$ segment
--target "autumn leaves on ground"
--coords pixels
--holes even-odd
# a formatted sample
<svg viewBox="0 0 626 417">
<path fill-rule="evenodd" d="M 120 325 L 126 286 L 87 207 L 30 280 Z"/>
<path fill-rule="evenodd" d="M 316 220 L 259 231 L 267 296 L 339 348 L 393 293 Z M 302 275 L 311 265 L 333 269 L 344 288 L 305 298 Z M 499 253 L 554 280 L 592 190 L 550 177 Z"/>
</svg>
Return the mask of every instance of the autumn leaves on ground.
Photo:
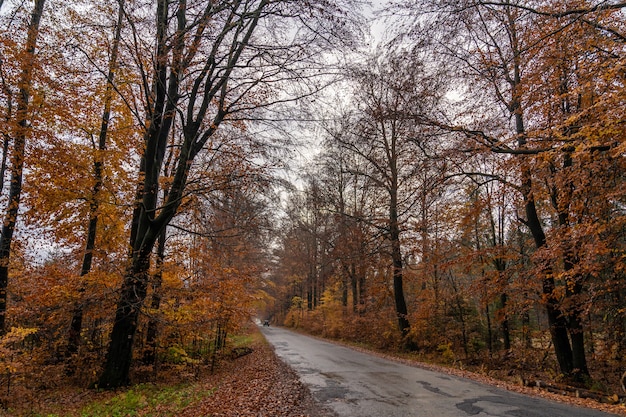
<svg viewBox="0 0 626 417">
<path fill-rule="evenodd" d="M 376 14 L 360 1 L 59 0 L 0 1 L 0 217 L 0 401 L 4 410 L 45 407 L 52 392 L 74 392 L 76 399 L 102 395 L 116 402 L 136 403 L 160 396 L 179 408 L 214 396 L 184 385 L 173 389 L 136 384 L 213 371 L 216 378 L 233 378 L 230 357 L 252 316 L 324 336 L 507 378 L 519 384 L 534 378 L 587 389 L 619 401 L 620 379 L 626 367 L 626 106 L 626 26 L 623 2 L 582 0 L 508 1 L 396 0 L 380 4 Z M 385 36 L 373 40 L 366 32 L 370 24 Z M 122 399 L 107 391 L 132 387 Z"/>
<path fill-rule="evenodd" d="M 67 380 L 52 367 L 48 369 L 45 377 L 17 383 L 10 400 L 4 399 L 6 405 L 10 405 L 10 409 L 0 410 L 0 416 L 69 416 L 99 417 L 124 416 L 151 417 L 183 416 L 187 417 L 224 416 L 259 417 L 257 416 L 322 417 L 330 416 L 317 405 L 292 370 L 278 360 L 259 332 L 250 326 L 246 332 L 247 336 L 237 342 L 219 362 L 219 367 L 211 371 L 211 367 L 205 364 L 187 365 L 165 365 L 159 375 L 153 373 L 142 383 L 121 391 L 86 391 L 73 384 L 67 384 Z M 238 357 L 237 348 L 246 347 L 245 354 Z M 147 381 L 157 378 L 158 384 Z"/>
</svg>

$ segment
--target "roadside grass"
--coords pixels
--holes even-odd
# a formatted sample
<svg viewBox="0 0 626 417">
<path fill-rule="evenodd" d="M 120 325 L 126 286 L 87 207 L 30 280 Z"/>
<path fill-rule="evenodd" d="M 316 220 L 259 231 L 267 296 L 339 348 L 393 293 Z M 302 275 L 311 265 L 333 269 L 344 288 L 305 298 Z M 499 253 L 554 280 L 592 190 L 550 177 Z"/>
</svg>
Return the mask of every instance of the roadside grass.
<svg viewBox="0 0 626 417">
<path fill-rule="evenodd" d="M 208 364 L 162 364 L 157 383 L 146 382 L 145 375 L 133 386 L 115 391 L 93 390 L 78 387 L 64 378 L 62 365 L 49 371 L 54 374 L 56 388 L 43 390 L 31 388 L 26 384 L 13 388 L 11 399 L 3 399 L 0 403 L 0 417 L 154 417 L 169 417 L 186 415 L 185 411 L 205 401 L 215 394 L 224 378 L 236 371 L 234 362 L 239 355 L 232 355 L 233 350 L 244 349 L 250 352 L 258 345 L 267 343 L 259 332 L 243 329 L 242 334 L 230 335 L 226 351 L 221 356 L 217 367 L 212 373 Z"/>
<path fill-rule="evenodd" d="M 230 340 L 230 344 L 232 348 L 247 347 L 252 346 L 255 342 L 259 342 L 261 338 L 260 333 L 256 332 L 255 333 L 247 334 L 236 335 L 232 336 Z"/>
<path fill-rule="evenodd" d="M 152 384 L 139 384 L 105 401 L 96 401 L 83 408 L 80 413 L 80 417 L 166 417 L 179 415 L 187 407 L 198 402 L 213 393 L 216 388 L 208 390 L 198 384 L 186 384 L 160 387 Z"/>
<path fill-rule="evenodd" d="M 44 399 L 38 402 L 46 406 L 40 407 L 33 405 L 0 410 L 0 416 L 58 417 L 171 417 L 184 415 L 185 409 L 198 403 L 214 394 L 217 389 L 217 381 L 210 380 L 187 383 L 179 383 L 172 385 L 158 385 L 150 383 L 143 383 L 135 385 L 125 390 L 114 392 L 85 390 L 78 396 L 82 399 L 73 404 L 68 404 L 69 399 L 61 399 L 62 393 L 56 393 L 55 398 Z M 77 398 L 75 391 L 68 391 L 67 397 Z"/>
</svg>

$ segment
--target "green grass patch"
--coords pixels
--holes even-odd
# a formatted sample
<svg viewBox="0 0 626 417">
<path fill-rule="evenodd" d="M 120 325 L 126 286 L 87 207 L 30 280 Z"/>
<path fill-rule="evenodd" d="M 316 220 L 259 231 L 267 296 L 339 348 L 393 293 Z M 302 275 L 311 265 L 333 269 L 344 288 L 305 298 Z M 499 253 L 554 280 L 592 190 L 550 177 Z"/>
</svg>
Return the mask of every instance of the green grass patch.
<svg viewBox="0 0 626 417">
<path fill-rule="evenodd" d="M 253 343 L 255 340 L 255 336 L 252 334 L 244 334 L 240 335 L 235 335 L 231 337 L 231 343 L 232 347 L 250 347 Z"/>
<path fill-rule="evenodd" d="M 82 409 L 80 415 L 82 417 L 142 417 L 173 416 L 177 415 L 188 406 L 196 403 L 205 397 L 211 395 L 213 391 L 200 390 L 196 385 L 181 385 L 165 387 L 161 387 L 150 384 L 140 384 L 105 401 L 100 401 L 92 403 Z"/>
</svg>

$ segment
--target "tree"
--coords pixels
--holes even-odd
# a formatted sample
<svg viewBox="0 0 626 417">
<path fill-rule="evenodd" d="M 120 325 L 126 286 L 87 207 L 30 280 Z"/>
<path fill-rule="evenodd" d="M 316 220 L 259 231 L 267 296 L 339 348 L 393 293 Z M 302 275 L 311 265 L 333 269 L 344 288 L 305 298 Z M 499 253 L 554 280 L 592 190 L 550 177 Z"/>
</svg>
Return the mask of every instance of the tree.
<svg viewBox="0 0 626 417">
<path fill-rule="evenodd" d="M 20 73 L 17 85 L 18 93 L 16 99 L 16 110 L 14 116 L 8 120 L 10 124 L 7 129 L 10 133 L 13 144 L 12 148 L 10 173 L 11 175 L 8 198 L 0 239 L 0 335 L 4 334 L 6 329 L 7 291 L 9 276 L 11 245 L 18 218 L 22 188 L 26 142 L 31 132 L 30 122 L 31 112 L 29 108 L 33 78 L 33 73 L 36 69 L 36 49 L 40 24 L 44 8 L 45 0 L 36 0 L 34 6 L 27 29 L 27 37 L 25 41 L 24 50 L 20 60 Z M 9 96 L 6 103 L 7 107 L 7 113 L 11 114 L 11 110 L 13 98 Z M 5 141 L 9 140 L 7 135 Z"/>
<path fill-rule="evenodd" d="M 423 150 L 428 147 L 427 136 L 418 124 L 420 114 L 429 110 L 439 99 L 436 79 L 430 78 L 417 59 L 410 68 L 402 63 L 404 56 L 391 54 L 387 56 L 376 56 L 369 60 L 365 70 L 354 70 L 354 76 L 359 89 L 354 98 L 360 103 L 352 115 L 352 127 L 350 132 L 339 132 L 334 136 L 335 144 L 364 162 L 364 167 L 346 167 L 347 171 L 367 178 L 381 191 L 369 219 L 381 233 L 386 242 L 385 251 L 390 255 L 394 299 L 399 330 L 407 347 L 413 350 L 415 346 L 408 336 L 411 328 L 404 290 L 404 256 L 401 237 L 407 216 L 420 200 L 417 196 L 422 190 L 417 178 L 425 167 L 421 158 L 425 158 Z M 378 204 L 385 207 L 386 213 L 381 212 Z"/>
<path fill-rule="evenodd" d="M 562 252 L 554 251 L 560 239 L 551 226 L 553 215 L 563 234 L 572 230 L 571 216 L 575 213 L 573 178 L 570 174 L 573 166 L 572 151 L 586 149 L 581 155 L 590 151 L 609 150 L 616 135 L 591 135 L 597 125 L 590 113 L 620 95 L 619 88 L 608 90 L 602 101 L 593 98 L 609 84 L 592 80 L 602 73 L 606 61 L 621 62 L 621 48 L 606 40 L 619 38 L 619 23 L 613 16 L 622 5 L 568 6 L 564 10 L 549 6 L 533 8 L 525 2 L 441 2 L 437 3 L 437 11 L 430 15 L 422 14 L 413 33 L 421 40 L 443 49 L 441 62 L 453 62 L 451 68 L 464 84 L 459 90 L 472 103 L 481 102 L 498 105 L 510 118 L 510 134 L 505 120 L 500 127 L 496 126 L 498 115 L 483 106 L 480 112 L 466 112 L 459 118 L 462 122 L 432 122 L 445 130 L 462 133 L 485 151 L 516 156 L 519 178 L 515 188 L 522 195 L 525 214 L 525 224 L 532 234 L 537 252 L 535 256 L 536 272 L 541 276 L 543 297 L 556 356 L 562 373 L 576 381 L 588 378 L 582 322 L 582 310 L 575 307 L 583 300 L 584 276 L 573 272 L 582 264 L 578 255 L 566 243 Z M 426 30 L 422 24 L 432 18 L 452 29 L 445 33 L 431 32 L 428 42 L 422 36 Z M 544 203 L 548 198 L 553 202 L 554 212 L 546 211 Z M 602 142 L 598 147 L 582 145 L 589 140 Z M 490 89 L 478 91 L 462 79 L 469 80 L 477 87 Z M 491 99 L 485 100 L 485 91 L 492 91 Z M 548 169 L 543 169 L 545 160 L 552 160 Z M 544 181 L 553 186 L 548 191 L 543 186 Z M 610 117 L 607 123 L 612 126 L 616 118 Z M 563 115 L 560 121 L 554 116 L 559 114 Z M 579 108 L 573 110 L 577 99 Z"/>
<path fill-rule="evenodd" d="M 624 48 L 613 40 L 615 34 L 605 35 L 607 26 L 618 27 L 615 23 L 616 8 L 610 8 L 594 17 L 599 26 L 591 25 L 587 18 L 571 17 L 548 17 L 542 20 L 546 41 L 537 55 L 545 91 L 535 92 L 533 112 L 541 117 L 543 131 L 554 149 L 542 156 L 547 163 L 545 174 L 546 193 L 552 205 L 556 226 L 550 235 L 555 250 L 543 254 L 551 258 L 553 264 L 561 264 L 558 277 L 564 283 L 565 295 L 560 306 L 566 318 L 572 347 L 573 373 L 576 379 L 585 379 L 589 374 L 585 352 L 584 323 L 591 300 L 586 293 L 590 288 L 598 264 L 611 249 L 603 245 L 594 230 L 605 222 L 608 207 L 600 203 L 604 198 L 597 192 L 601 190 L 614 194 L 607 185 L 615 182 L 607 179 L 606 175 L 616 168 L 612 149 L 625 140 L 622 132 L 611 128 L 620 116 L 611 109 L 623 95 L 623 77 L 612 73 L 611 67 L 624 65 Z M 600 188 L 590 180 L 589 173 L 605 180 Z M 592 240 L 597 246 L 596 252 L 584 249 Z M 611 222 L 622 217 L 617 210 Z M 559 36 L 551 36 L 556 31 Z M 591 200 L 598 203 L 590 205 Z"/>
<path fill-rule="evenodd" d="M 352 312 L 363 314 L 366 307 L 365 300 L 367 292 L 365 279 L 367 269 L 372 265 L 371 252 L 376 250 L 372 247 L 372 233 L 375 234 L 367 223 L 366 215 L 368 198 L 372 196 L 370 181 L 365 177 L 358 174 L 361 170 L 356 168 L 358 162 L 353 154 L 341 147 L 336 147 L 333 136 L 340 136 L 350 131 L 352 127 L 348 125 L 341 127 L 341 120 L 338 127 L 331 129 L 325 149 L 320 157 L 321 161 L 319 172 L 315 176 L 321 179 L 322 189 L 334 219 L 334 229 L 331 247 L 331 257 L 338 262 L 336 274 L 342 276 L 342 306 L 347 307 L 350 292 L 352 300 Z"/>
<path fill-rule="evenodd" d="M 111 388 L 127 384 L 137 323 L 148 288 L 148 274 L 151 252 L 158 237 L 177 212 L 185 196 L 189 174 L 195 158 L 205 150 L 217 130 L 225 121 L 243 117 L 243 113 L 291 98 L 279 95 L 272 98 L 269 86 L 305 77 L 309 69 L 307 58 L 315 56 L 328 45 L 323 37 L 342 27 L 325 18 L 335 13 L 334 7 L 324 2 L 301 4 L 289 1 L 254 0 L 198 4 L 181 0 L 174 3 L 158 0 L 156 10 L 155 49 L 152 69 L 140 67 L 146 111 L 144 149 L 141 158 L 130 240 L 131 250 L 118 304 L 105 366 L 97 386 Z M 159 203 L 158 192 L 168 136 L 178 129 L 182 137 L 167 198 Z M 312 19 L 306 26 L 312 30 L 298 32 L 295 38 L 282 23 L 293 18 L 296 22 L 303 13 Z M 262 35 L 269 36 L 278 46 L 270 46 L 262 39 Z M 135 25 L 133 34 L 138 38 L 144 33 Z M 138 64 L 146 62 L 144 57 L 136 56 Z M 140 52 L 141 44 L 137 43 L 136 50 Z"/>
<path fill-rule="evenodd" d="M 93 163 L 93 174 L 94 182 L 89 201 L 89 218 L 84 249 L 80 271 L 80 276 L 84 278 L 91 270 L 96 241 L 97 231 L 100 214 L 100 193 L 103 186 L 103 167 L 104 161 L 103 154 L 106 150 L 112 104 L 114 93 L 113 89 L 118 60 L 118 54 L 124 15 L 124 0 L 118 0 L 118 15 L 113 37 L 109 59 L 101 120 L 96 151 Z M 75 354 L 78 350 L 83 318 L 83 307 L 81 299 L 75 306 L 72 315 L 68 337 L 67 354 Z M 85 290 L 81 288 L 81 293 Z"/>
</svg>

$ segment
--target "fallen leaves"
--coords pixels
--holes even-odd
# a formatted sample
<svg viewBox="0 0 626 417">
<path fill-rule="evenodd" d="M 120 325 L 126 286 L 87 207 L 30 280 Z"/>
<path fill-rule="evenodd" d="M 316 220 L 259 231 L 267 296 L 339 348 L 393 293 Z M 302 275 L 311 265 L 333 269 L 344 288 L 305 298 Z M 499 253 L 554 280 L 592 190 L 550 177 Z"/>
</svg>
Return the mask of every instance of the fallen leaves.
<svg viewBox="0 0 626 417">
<path fill-rule="evenodd" d="M 5 405 L 6 409 L 0 408 L 0 417 L 38 416 L 72 417 L 84 416 L 95 417 L 115 415 L 121 416 L 152 417 L 328 417 L 335 416 L 329 411 L 321 408 L 314 400 L 309 391 L 290 368 L 279 360 L 255 326 L 251 326 L 253 332 L 249 346 L 241 346 L 233 349 L 230 355 L 226 354 L 211 375 L 209 365 L 190 367 L 172 367 L 160 371 L 158 380 L 167 382 L 157 384 L 143 383 L 122 390 L 112 391 L 97 391 L 78 388 L 63 377 L 63 364 L 48 368 L 48 378 L 58 382 L 46 390 L 36 388 L 33 381 L 12 388 L 12 397 Z"/>
<path fill-rule="evenodd" d="M 182 415 L 192 417 L 261 417 L 265 416 L 280 417 L 329 417 L 333 415 L 330 411 L 322 409 L 313 399 L 309 391 L 299 380 L 298 376 L 286 365 L 277 358 L 268 344 L 264 342 L 260 342 L 255 345 L 252 353 L 239 358 L 234 361 L 229 365 L 232 369 L 219 384 L 214 395 L 204 399 L 199 403 L 185 409 Z"/>
</svg>

